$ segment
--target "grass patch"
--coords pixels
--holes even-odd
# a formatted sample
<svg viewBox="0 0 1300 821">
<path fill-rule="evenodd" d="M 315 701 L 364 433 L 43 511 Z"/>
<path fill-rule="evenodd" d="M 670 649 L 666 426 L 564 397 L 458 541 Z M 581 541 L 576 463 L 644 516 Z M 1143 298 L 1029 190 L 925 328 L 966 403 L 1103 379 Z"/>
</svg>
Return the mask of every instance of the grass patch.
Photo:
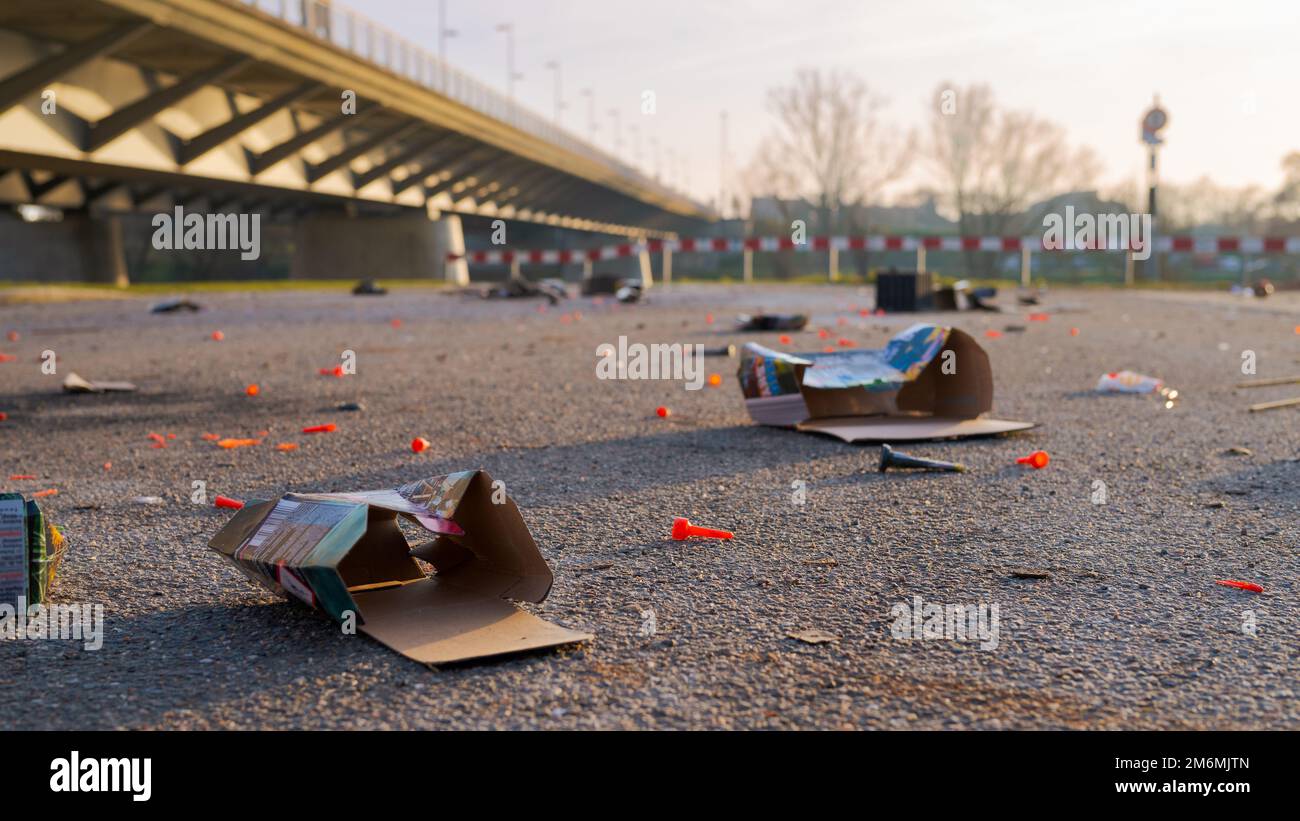
<svg viewBox="0 0 1300 821">
<path fill-rule="evenodd" d="M 102 299 L 125 299 L 136 297 L 213 293 L 303 291 L 319 291 L 349 293 L 356 282 L 349 280 L 323 280 L 296 279 L 292 280 L 269 280 L 136 283 L 124 288 L 94 283 L 62 283 L 18 282 L 0 281 L 0 305 L 65 302 Z M 447 288 L 452 284 L 442 280 L 422 279 L 381 279 L 378 284 L 391 290 L 413 288 L 436 289 Z"/>
</svg>

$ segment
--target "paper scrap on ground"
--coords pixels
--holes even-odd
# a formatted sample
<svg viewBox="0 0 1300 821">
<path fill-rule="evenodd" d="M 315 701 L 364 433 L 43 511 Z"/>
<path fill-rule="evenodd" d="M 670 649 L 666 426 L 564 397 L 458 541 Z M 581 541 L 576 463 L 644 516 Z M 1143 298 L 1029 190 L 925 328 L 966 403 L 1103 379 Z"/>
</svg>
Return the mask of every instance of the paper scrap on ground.
<svg viewBox="0 0 1300 821">
<path fill-rule="evenodd" d="M 66 392 L 77 393 L 128 392 L 137 391 L 137 386 L 132 383 L 123 381 L 87 381 L 75 373 L 71 373 L 64 379 L 63 388 Z"/>
<path fill-rule="evenodd" d="M 816 629 L 806 629 L 796 632 L 788 633 L 787 637 L 793 639 L 809 644 L 816 645 L 834 642 L 839 640 L 839 636 L 823 631 Z"/>
<path fill-rule="evenodd" d="M 1125 369 L 1124 371 L 1106 373 L 1099 378 L 1096 388 L 1096 392 L 1109 393 L 1156 393 L 1163 387 L 1163 380 L 1154 377 L 1142 375 Z"/>
</svg>

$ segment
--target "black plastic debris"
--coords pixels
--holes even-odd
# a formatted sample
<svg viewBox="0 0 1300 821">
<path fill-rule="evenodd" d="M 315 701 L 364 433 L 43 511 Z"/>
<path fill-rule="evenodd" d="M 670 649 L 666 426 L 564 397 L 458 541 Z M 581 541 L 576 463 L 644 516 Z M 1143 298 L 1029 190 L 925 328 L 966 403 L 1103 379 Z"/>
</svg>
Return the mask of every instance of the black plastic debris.
<svg viewBox="0 0 1300 821">
<path fill-rule="evenodd" d="M 616 295 L 627 283 L 624 278 L 614 274 L 606 273 L 594 273 L 591 277 L 584 279 L 581 286 L 581 292 L 582 296 Z"/>
<path fill-rule="evenodd" d="M 512 278 L 498 285 L 491 286 L 479 292 L 480 296 L 485 299 L 544 298 L 552 305 L 557 304 L 560 299 L 568 298 L 567 288 L 562 281 L 549 279 L 536 283 L 521 279 Z"/>
<path fill-rule="evenodd" d="M 806 327 L 810 317 L 802 314 L 743 314 L 736 317 L 736 331 L 752 331 L 801 330 Z"/>
<path fill-rule="evenodd" d="M 150 312 L 156 314 L 182 312 L 197 312 L 202 309 L 200 305 L 187 298 L 177 298 L 157 303 L 151 307 Z"/>
<path fill-rule="evenodd" d="M 635 303 L 640 301 L 644 295 L 643 287 L 640 281 L 634 281 L 626 284 L 619 288 L 615 295 L 616 299 L 621 303 Z"/>
<path fill-rule="evenodd" d="M 885 472 L 890 469 L 913 469 L 950 472 L 967 472 L 967 467 L 961 464 L 918 457 L 896 451 L 886 444 L 882 444 L 880 463 L 878 468 L 879 472 Z"/>
<path fill-rule="evenodd" d="M 934 306 L 934 290 L 932 276 L 929 272 L 901 271 L 892 268 L 888 271 L 878 273 L 876 285 L 876 307 L 887 312 L 908 312 L 932 310 Z"/>
<path fill-rule="evenodd" d="M 387 295 L 387 289 L 380 286 L 374 278 L 365 278 L 356 284 L 352 290 L 352 294 L 360 296 L 367 295 Z"/>
<path fill-rule="evenodd" d="M 1001 308 L 992 302 L 997 296 L 997 289 L 990 287 L 971 289 L 967 295 L 971 309 L 995 312 L 1000 312 Z"/>
</svg>

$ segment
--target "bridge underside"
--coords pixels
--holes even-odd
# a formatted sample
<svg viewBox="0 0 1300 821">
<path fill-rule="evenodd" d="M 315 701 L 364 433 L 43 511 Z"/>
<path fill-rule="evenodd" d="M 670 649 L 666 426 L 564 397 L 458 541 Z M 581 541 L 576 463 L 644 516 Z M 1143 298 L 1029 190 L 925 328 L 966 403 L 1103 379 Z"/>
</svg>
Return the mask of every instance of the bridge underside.
<svg viewBox="0 0 1300 821">
<path fill-rule="evenodd" d="M 8 0 L 0 5 L 0 202 L 44 205 L 88 214 L 163 211 L 178 205 L 213 211 L 259 212 L 296 219 L 320 211 L 356 216 L 475 215 L 632 237 L 663 237 L 698 228 L 709 215 L 695 203 L 617 164 L 552 145 L 248 7 L 220 0 Z"/>
</svg>

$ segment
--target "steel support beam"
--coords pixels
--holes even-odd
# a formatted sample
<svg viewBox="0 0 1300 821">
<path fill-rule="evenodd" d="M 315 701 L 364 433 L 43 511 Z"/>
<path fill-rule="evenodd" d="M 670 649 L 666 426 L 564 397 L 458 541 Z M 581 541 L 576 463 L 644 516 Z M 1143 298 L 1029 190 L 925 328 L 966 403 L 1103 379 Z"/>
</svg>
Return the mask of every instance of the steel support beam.
<svg viewBox="0 0 1300 821">
<path fill-rule="evenodd" d="M 498 202 L 498 205 L 502 207 L 516 203 L 520 200 L 530 196 L 537 191 L 564 179 L 569 176 L 561 172 L 546 168 L 541 168 L 538 172 L 528 175 L 513 186 L 516 190 Z"/>
<path fill-rule="evenodd" d="M 482 151 L 484 146 L 471 143 L 467 148 L 451 156 L 438 158 L 422 166 L 420 170 L 405 177 L 401 180 L 393 182 L 392 191 L 394 197 L 410 187 L 421 182 L 426 179 L 437 170 L 444 168 L 450 163 L 459 161 Z"/>
<path fill-rule="evenodd" d="M 486 176 L 476 172 L 472 175 L 475 179 L 473 185 L 462 190 L 459 195 L 467 195 L 478 201 L 502 188 L 501 178 L 520 171 L 532 164 L 528 161 L 518 158 L 510 158 L 494 169 L 493 176 L 489 181 Z"/>
<path fill-rule="evenodd" d="M 397 151 L 394 155 L 386 159 L 365 172 L 354 175 L 353 187 L 359 190 L 374 181 L 388 174 L 399 166 L 455 140 L 461 135 L 450 132 L 416 141 L 413 145 Z"/>
<path fill-rule="evenodd" d="M 464 167 L 457 171 L 454 171 L 451 177 L 435 185 L 425 189 L 426 198 L 431 198 L 442 192 L 450 189 L 462 181 L 479 173 L 497 163 L 509 159 L 509 155 L 498 152 L 492 156 L 472 165 Z"/>
<path fill-rule="evenodd" d="M 174 84 L 129 104 L 100 120 L 90 124 L 84 151 L 94 151 L 146 121 L 163 110 L 178 103 L 208 85 L 216 84 L 255 61 L 251 57 L 239 56 L 211 68 L 188 77 L 178 79 Z"/>
<path fill-rule="evenodd" d="M 529 204 L 524 206 L 535 213 L 540 210 L 550 213 L 554 213 L 551 209 L 557 207 L 574 189 L 582 186 L 586 182 L 578 178 L 572 178 L 567 181 L 562 181 L 540 198 Z M 581 216 L 570 210 L 564 215 L 569 216 Z"/>
<path fill-rule="evenodd" d="M 321 138 L 349 124 L 356 124 L 363 121 L 382 109 L 378 106 L 372 106 L 353 115 L 342 114 L 305 130 L 260 154 L 253 154 L 250 159 L 251 174 L 257 175 Z"/>
<path fill-rule="evenodd" d="M 105 55 L 125 45 L 153 28 L 152 22 L 142 20 L 126 24 L 109 30 L 98 36 L 85 41 L 67 46 L 61 53 L 0 81 L 0 113 L 76 68 L 92 60 Z"/>
<path fill-rule="evenodd" d="M 400 139 L 421 126 L 419 122 L 409 122 L 371 136 L 349 146 L 319 164 L 307 164 L 307 181 L 313 183 L 347 164 L 357 157 L 394 140 Z"/>
<path fill-rule="evenodd" d="M 180 149 L 178 161 L 180 165 L 188 164 L 289 105 L 305 97 L 321 88 L 321 84 L 313 80 L 301 84 L 251 111 L 233 117 L 224 123 L 183 142 Z"/>
<path fill-rule="evenodd" d="M 50 191 L 62 185 L 68 181 L 70 177 L 66 175 L 55 175 L 43 182 L 36 182 L 30 175 L 26 175 L 28 189 L 34 202 L 39 202 L 40 198 Z"/>
</svg>

